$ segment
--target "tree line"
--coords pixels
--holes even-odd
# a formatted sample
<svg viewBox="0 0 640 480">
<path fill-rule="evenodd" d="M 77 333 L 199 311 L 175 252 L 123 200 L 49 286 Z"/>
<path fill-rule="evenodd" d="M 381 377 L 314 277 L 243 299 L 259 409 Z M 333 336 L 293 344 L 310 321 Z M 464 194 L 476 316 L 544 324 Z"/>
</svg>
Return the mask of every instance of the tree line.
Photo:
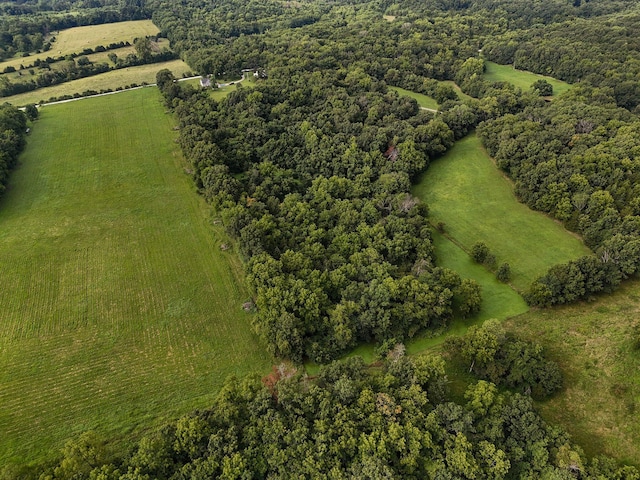
<svg viewBox="0 0 640 480">
<path fill-rule="evenodd" d="M 28 67 L 17 71 L 20 73 L 24 70 L 35 73 L 32 77 L 22 81 L 12 81 L 5 75 L 0 75 L 0 97 L 10 96 L 82 78 L 93 76 L 113 70 L 148 64 L 163 62 L 176 59 L 177 55 L 166 47 L 159 51 L 154 52 L 151 47 L 152 43 L 150 38 L 144 38 L 135 40 L 136 53 L 130 53 L 125 57 L 119 57 L 113 52 L 109 54 L 113 65 L 103 62 L 97 63 L 91 62 L 87 56 L 90 53 L 74 54 L 55 58 L 49 57 L 42 61 L 36 60 L 33 65 L 39 68 L 38 73 Z M 11 71 L 15 71 L 14 67 L 9 67 Z M 146 48 L 141 44 L 147 43 Z M 106 51 L 103 46 L 101 51 Z"/>
<path fill-rule="evenodd" d="M 209 408 L 191 413 L 143 436 L 126 455 L 115 455 L 109 444 L 93 432 L 87 432 L 66 443 L 60 461 L 42 472 L 39 479 L 176 479 L 181 478 L 204 479 L 322 478 L 331 479 L 371 478 L 376 479 L 529 479 L 586 480 L 607 479 L 636 480 L 640 474 L 634 467 L 616 465 L 610 458 L 599 456 L 589 460 L 565 432 L 546 423 L 534 410 L 530 395 L 499 390 L 495 384 L 485 380 L 473 381 L 456 401 L 448 390 L 444 359 L 436 355 L 405 356 L 403 344 L 396 344 L 385 353 L 375 367 L 367 367 L 359 356 L 325 366 L 312 378 L 283 363 L 265 377 L 229 378 Z M 473 357 L 476 369 L 483 376 L 496 376 L 519 386 L 548 374 L 540 348 L 523 341 L 505 342 L 498 324 L 490 321 L 454 343 L 467 362 Z M 526 362 L 510 361 L 499 353 L 508 351 L 528 357 Z"/>
<path fill-rule="evenodd" d="M 635 159 L 640 149 L 638 138 L 640 123 L 636 116 L 617 106 L 613 89 L 576 86 L 571 91 L 550 104 L 542 104 L 525 108 L 522 112 L 486 122 L 478 128 L 478 134 L 500 168 L 514 178 L 517 197 L 532 208 L 550 214 L 581 235 L 594 254 L 553 268 L 531 286 L 526 298 L 532 305 L 547 305 L 571 302 L 604 291 L 611 291 L 624 279 L 634 275 L 640 266 L 640 182 L 640 171 Z"/>
<path fill-rule="evenodd" d="M 27 114 L 10 105 L 5 103 L 0 106 L 0 196 L 4 193 L 11 171 L 15 168 L 20 153 L 26 144 Z M 38 113 L 36 108 L 31 105 L 27 110 L 31 119 L 35 119 Z"/>
</svg>

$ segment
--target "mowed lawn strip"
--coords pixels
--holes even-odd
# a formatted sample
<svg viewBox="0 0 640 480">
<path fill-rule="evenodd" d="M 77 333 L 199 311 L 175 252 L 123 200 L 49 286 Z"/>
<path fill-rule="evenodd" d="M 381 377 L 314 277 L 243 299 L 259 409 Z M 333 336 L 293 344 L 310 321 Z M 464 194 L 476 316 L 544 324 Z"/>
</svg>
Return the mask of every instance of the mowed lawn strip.
<svg viewBox="0 0 640 480">
<path fill-rule="evenodd" d="M 241 306 L 250 297 L 244 286 L 242 267 L 234 248 L 223 252 L 221 244 L 231 244 L 221 227 L 212 226 L 207 207 L 194 190 L 172 135 L 173 118 L 166 114 L 159 92 L 151 88 L 43 108 L 30 136 L 19 168 L 13 173 L 8 192 L 0 202 L 0 270 L 4 274 L 0 296 L 0 464 L 37 462 L 56 456 L 67 438 L 92 429 L 115 439 L 197 408 L 207 407 L 227 376 L 267 371 L 272 361 L 250 329 L 251 316 Z"/>
<path fill-rule="evenodd" d="M 598 297 L 594 302 L 556 308 L 531 311 L 505 323 L 506 327 L 517 334 L 543 344 L 549 356 L 561 366 L 565 379 L 565 389 L 546 402 L 538 403 L 537 407 L 549 422 L 560 425 L 570 433 L 575 441 L 583 447 L 589 456 L 603 453 L 640 467 L 640 349 L 637 345 L 637 334 L 633 330 L 638 328 L 640 313 L 640 281 L 626 282 L 615 294 Z"/>
<path fill-rule="evenodd" d="M 563 226 L 541 213 L 532 211 L 515 198 L 511 184 L 496 167 L 474 133 L 458 141 L 446 155 L 432 163 L 414 187 L 414 194 L 429 204 L 431 218 L 434 223 L 444 222 L 446 234 L 468 252 L 475 242 L 484 241 L 496 257 L 498 265 L 506 261 L 510 264 L 512 273 L 512 285 L 520 291 L 526 290 L 532 281 L 546 272 L 549 267 L 590 253 L 589 249 L 576 237 L 565 230 Z"/>
<path fill-rule="evenodd" d="M 55 40 L 48 51 L 24 57 L 13 58 L 0 63 L 0 71 L 4 71 L 7 66 L 12 66 L 18 70 L 21 64 L 25 66 L 33 64 L 38 59 L 43 60 L 49 57 L 53 58 L 81 52 L 85 49 L 100 46 L 106 47 L 110 44 L 128 41 L 132 44 L 134 39 L 159 34 L 159 29 L 149 20 L 129 21 L 97 25 L 76 27 L 63 30 L 54 34 Z"/>
<path fill-rule="evenodd" d="M 4 98 L 2 100 L 17 106 L 22 106 L 31 103 L 37 104 L 48 100 L 53 97 L 60 97 L 66 95 L 80 94 L 88 90 L 97 91 L 121 88 L 134 84 L 140 85 L 144 83 L 150 84 L 155 82 L 156 75 L 159 70 L 168 69 L 179 79 L 191 69 L 181 60 L 173 60 L 171 61 L 114 70 L 90 77 L 80 79 Z"/>
<path fill-rule="evenodd" d="M 489 81 L 500 82 L 507 82 L 511 83 L 523 91 L 529 90 L 532 84 L 538 80 L 543 79 L 549 82 L 553 87 L 553 95 L 556 96 L 570 89 L 571 85 L 563 81 L 547 76 L 541 75 L 526 71 L 516 69 L 509 65 L 502 65 L 489 61 L 485 61 L 485 72 L 483 76 Z"/>
</svg>

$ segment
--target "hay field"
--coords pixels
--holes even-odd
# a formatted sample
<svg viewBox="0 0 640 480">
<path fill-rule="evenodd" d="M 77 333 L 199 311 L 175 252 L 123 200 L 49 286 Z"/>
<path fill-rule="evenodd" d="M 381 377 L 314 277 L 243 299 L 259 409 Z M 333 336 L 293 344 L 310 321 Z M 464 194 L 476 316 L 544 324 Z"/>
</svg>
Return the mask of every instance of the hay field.
<svg viewBox="0 0 640 480">
<path fill-rule="evenodd" d="M 52 33 L 55 39 L 49 51 L 35 54 L 29 56 L 10 59 L 0 63 L 0 72 L 8 66 L 12 66 L 17 69 L 22 65 L 32 64 L 37 59 L 43 60 L 49 57 L 53 57 L 75 53 L 79 53 L 86 48 L 94 48 L 100 45 L 107 46 L 108 44 L 128 41 L 132 43 L 135 38 L 159 34 L 159 29 L 149 20 L 130 21 L 97 25 L 76 27 Z"/>
<path fill-rule="evenodd" d="M 0 291 L 0 447 L 0 465 L 36 463 L 56 456 L 68 437 L 92 429 L 115 441 L 116 448 L 125 448 L 124 438 L 135 439 L 136 432 L 210 403 L 226 376 L 268 371 L 272 361 L 250 329 L 251 315 L 241 308 L 250 295 L 244 287 L 242 267 L 234 248 L 222 252 L 221 243 L 232 244 L 220 226 L 213 225 L 208 208 L 194 190 L 173 137 L 173 120 L 162 105 L 158 90 L 151 88 L 41 108 L 41 117 L 34 126 L 18 169 L 12 175 L 9 190 L 0 202 L 0 269 L 3 273 L 3 287 Z"/>
<path fill-rule="evenodd" d="M 549 267 L 589 254 L 590 250 L 575 236 L 564 229 L 562 225 L 541 213 L 532 211 L 525 205 L 517 201 L 511 184 L 497 168 L 474 133 L 460 140 L 443 157 L 433 161 L 414 188 L 414 194 L 429 204 L 431 218 L 434 223 L 442 221 L 446 224 L 446 233 L 468 252 L 475 243 L 481 241 L 486 243 L 497 258 L 497 265 L 507 261 L 511 266 L 513 286 L 520 291 L 525 291 L 533 280 L 546 272 Z"/>
<path fill-rule="evenodd" d="M 3 100 L 17 106 L 21 106 L 31 103 L 38 104 L 51 98 L 80 93 L 90 90 L 98 92 L 102 90 L 122 88 L 132 84 L 154 83 L 158 71 L 165 68 L 171 70 L 178 79 L 191 70 L 182 60 L 173 60 L 171 61 L 114 70 L 90 77 L 80 79 L 4 98 Z"/>
</svg>

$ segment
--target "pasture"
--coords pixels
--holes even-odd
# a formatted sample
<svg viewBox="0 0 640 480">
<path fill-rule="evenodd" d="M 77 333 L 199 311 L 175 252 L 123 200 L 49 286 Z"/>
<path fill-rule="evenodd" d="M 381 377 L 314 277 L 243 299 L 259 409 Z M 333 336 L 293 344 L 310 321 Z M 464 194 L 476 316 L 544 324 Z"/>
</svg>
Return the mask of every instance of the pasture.
<svg viewBox="0 0 640 480">
<path fill-rule="evenodd" d="M 226 376 L 268 371 L 272 361 L 250 329 L 251 316 L 241 306 L 249 298 L 238 254 L 221 226 L 214 225 L 207 205 L 195 192 L 184 161 L 173 139 L 173 117 L 165 112 L 159 92 L 154 87 L 42 108 L 18 168 L 12 175 L 8 191 L 0 202 L 0 269 L 3 273 L 3 287 L 0 291 L 0 419 L 0 465 L 36 463 L 56 456 L 67 438 L 92 429 L 112 440 L 115 448 L 122 449 L 144 429 L 210 403 Z M 223 242 L 232 248 L 222 251 Z"/>
<path fill-rule="evenodd" d="M 106 47 L 108 44 L 128 41 L 132 43 L 135 38 L 156 35 L 160 30 L 149 20 L 139 20 L 97 25 L 76 27 L 52 33 L 55 39 L 49 51 L 34 54 L 29 56 L 10 59 L 0 63 L 0 72 L 8 66 L 12 66 L 18 70 L 21 65 L 33 64 L 36 59 L 44 60 L 48 57 L 54 57 L 76 53 L 80 53 L 85 48 L 94 48 L 101 45 Z"/>
<path fill-rule="evenodd" d="M 464 250 L 441 234 L 436 231 L 432 234 L 438 265 L 456 271 L 463 278 L 469 278 L 474 280 L 481 286 L 482 294 L 481 311 L 469 318 L 455 318 L 447 330 L 445 334 L 434 337 L 423 336 L 415 339 L 407 344 L 407 353 L 417 353 L 441 344 L 449 336 L 459 336 L 465 334 L 469 326 L 481 323 L 492 318 L 502 320 L 516 316 L 529 310 L 529 308 L 521 296 L 508 285 L 498 281 L 492 273 L 482 266 L 474 262 Z"/>
<path fill-rule="evenodd" d="M 90 77 L 80 79 L 4 98 L 3 100 L 16 106 L 20 106 L 32 103 L 38 104 L 51 98 L 80 93 L 89 90 L 97 91 L 122 88 L 132 84 L 155 83 L 156 74 L 160 70 L 166 68 L 172 71 L 178 79 L 191 70 L 182 60 L 173 60 L 171 61 L 114 70 Z"/>
<path fill-rule="evenodd" d="M 549 82 L 553 87 L 553 96 L 557 96 L 572 87 L 567 83 L 549 76 L 545 76 L 526 71 L 514 69 L 512 65 L 502 65 L 485 60 L 485 69 L 484 78 L 490 81 L 501 82 L 507 82 L 511 83 L 523 91 L 528 91 L 533 83 L 538 80 L 543 79 Z"/>
<path fill-rule="evenodd" d="M 640 311 L 640 281 L 626 282 L 615 294 L 598 297 L 595 301 L 550 309 L 534 310 L 504 323 L 508 329 L 522 336 L 542 343 L 551 358 L 561 366 L 565 379 L 565 389 L 547 401 L 538 403 L 537 407 L 548 421 L 563 426 L 585 450 L 588 456 L 603 453 L 622 461 L 640 466 L 640 350 L 637 345 L 638 334 Z"/>
<path fill-rule="evenodd" d="M 446 155 L 432 163 L 414 187 L 414 194 L 429 204 L 431 220 L 435 223 L 444 221 L 447 234 L 468 253 L 475 242 L 485 242 L 497 259 L 497 265 L 507 261 L 511 265 L 512 277 L 511 284 L 519 291 L 525 291 L 533 280 L 543 274 L 553 265 L 577 258 L 590 252 L 580 239 L 566 231 L 562 225 L 541 213 L 533 211 L 516 199 L 510 182 L 497 168 L 482 146 L 480 141 L 474 133 L 458 141 Z"/>
</svg>

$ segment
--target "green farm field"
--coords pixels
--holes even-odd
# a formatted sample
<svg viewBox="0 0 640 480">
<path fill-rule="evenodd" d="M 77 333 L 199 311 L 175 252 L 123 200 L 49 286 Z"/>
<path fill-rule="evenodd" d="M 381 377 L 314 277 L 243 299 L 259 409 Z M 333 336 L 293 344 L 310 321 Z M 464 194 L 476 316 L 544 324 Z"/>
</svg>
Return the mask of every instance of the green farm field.
<svg viewBox="0 0 640 480">
<path fill-rule="evenodd" d="M 533 211 L 516 200 L 510 181 L 502 175 L 484 149 L 475 133 L 458 141 L 446 155 L 432 163 L 414 188 L 414 194 L 429 204 L 431 218 L 434 223 L 444 221 L 447 234 L 468 253 L 475 242 L 481 241 L 486 243 L 497 258 L 497 264 L 509 262 L 512 273 L 512 284 L 518 291 L 524 291 L 534 279 L 545 273 L 550 266 L 577 258 L 590 252 L 580 239 L 566 231 L 563 226 L 541 213 Z"/>
<path fill-rule="evenodd" d="M 565 380 L 565 389 L 545 402 L 538 403 L 537 407 L 548 421 L 563 426 L 585 450 L 588 455 L 607 454 L 621 461 L 640 466 L 640 354 L 634 330 L 640 328 L 640 281 L 636 280 L 626 283 L 612 295 L 601 296 L 591 303 L 582 303 L 550 309 L 534 310 L 506 322 L 505 326 L 520 336 L 534 340 L 544 345 L 549 356 L 561 366 Z"/>
<path fill-rule="evenodd" d="M 106 46 L 112 43 L 131 41 L 137 38 L 159 34 L 159 29 L 149 20 L 138 20 L 98 25 L 75 27 L 54 33 L 55 39 L 49 51 L 24 57 L 13 58 L 0 63 L 0 72 L 8 66 L 12 66 L 17 69 L 22 65 L 32 64 L 37 59 L 42 59 L 75 53 L 79 53 L 86 48 L 94 48 L 101 45 Z"/>
<path fill-rule="evenodd" d="M 21 106 L 31 103 L 38 104 L 51 98 L 80 93 L 89 90 L 98 91 L 123 87 L 133 84 L 154 83 L 158 71 L 165 68 L 171 70 L 178 79 L 191 70 L 182 60 L 173 60 L 171 61 L 115 70 L 89 77 L 33 91 L 4 98 L 3 100 L 17 106 Z"/>
<path fill-rule="evenodd" d="M 149 88 L 42 108 L 7 192 L 0 202 L 0 269 L 3 273 L 3 287 L 0 291 L 0 418 L 0 465 L 37 463 L 57 456 L 66 439 L 91 429 L 115 441 L 116 448 L 126 448 L 121 438 L 135 439 L 136 433 L 196 408 L 208 407 L 227 375 L 244 375 L 250 372 L 266 373 L 272 361 L 250 329 L 251 316 L 241 306 L 250 297 L 244 286 L 242 266 L 235 248 L 220 250 L 223 242 L 233 246 L 220 226 L 215 225 L 203 200 L 197 195 L 185 170 L 186 165 L 173 139 L 173 118 L 166 113 L 158 89 Z"/>
<path fill-rule="evenodd" d="M 115 65 L 109 58 L 109 54 L 114 53 L 120 58 L 124 58 L 130 54 L 135 54 L 135 46 L 126 46 L 119 48 L 87 55 L 85 56 L 93 63 L 105 63 L 111 66 Z M 40 68 L 29 68 L 31 69 L 20 70 L 13 72 L 0 74 L 0 78 L 7 78 L 13 82 L 22 82 L 36 78 L 42 71 Z M 152 45 L 157 52 L 164 48 L 169 48 L 169 41 L 165 39 L 159 39 L 158 43 L 153 41 Z M 58 72 L 66 61 L 60 62 L 55 62 L 50 64 L 51 69 Z M 30 70 L 35 73 L 31 76 Z"/>
<path fill-rule="evenodd" d="M 527 91 L 535 81 L 543 79 L 549 82 L 553 87 L 553 95 L 555 96 L 565 92 L 572 87 L 570 84 L 554 78 L 537 74 L 531 72 L 514 69 L 512 65 L 502 65 L 485 60 L 485 66 L 486 70 L 484 76 L 488 81 L 507 82 L 511 83 L 523 91 Z"/>
</svg>

